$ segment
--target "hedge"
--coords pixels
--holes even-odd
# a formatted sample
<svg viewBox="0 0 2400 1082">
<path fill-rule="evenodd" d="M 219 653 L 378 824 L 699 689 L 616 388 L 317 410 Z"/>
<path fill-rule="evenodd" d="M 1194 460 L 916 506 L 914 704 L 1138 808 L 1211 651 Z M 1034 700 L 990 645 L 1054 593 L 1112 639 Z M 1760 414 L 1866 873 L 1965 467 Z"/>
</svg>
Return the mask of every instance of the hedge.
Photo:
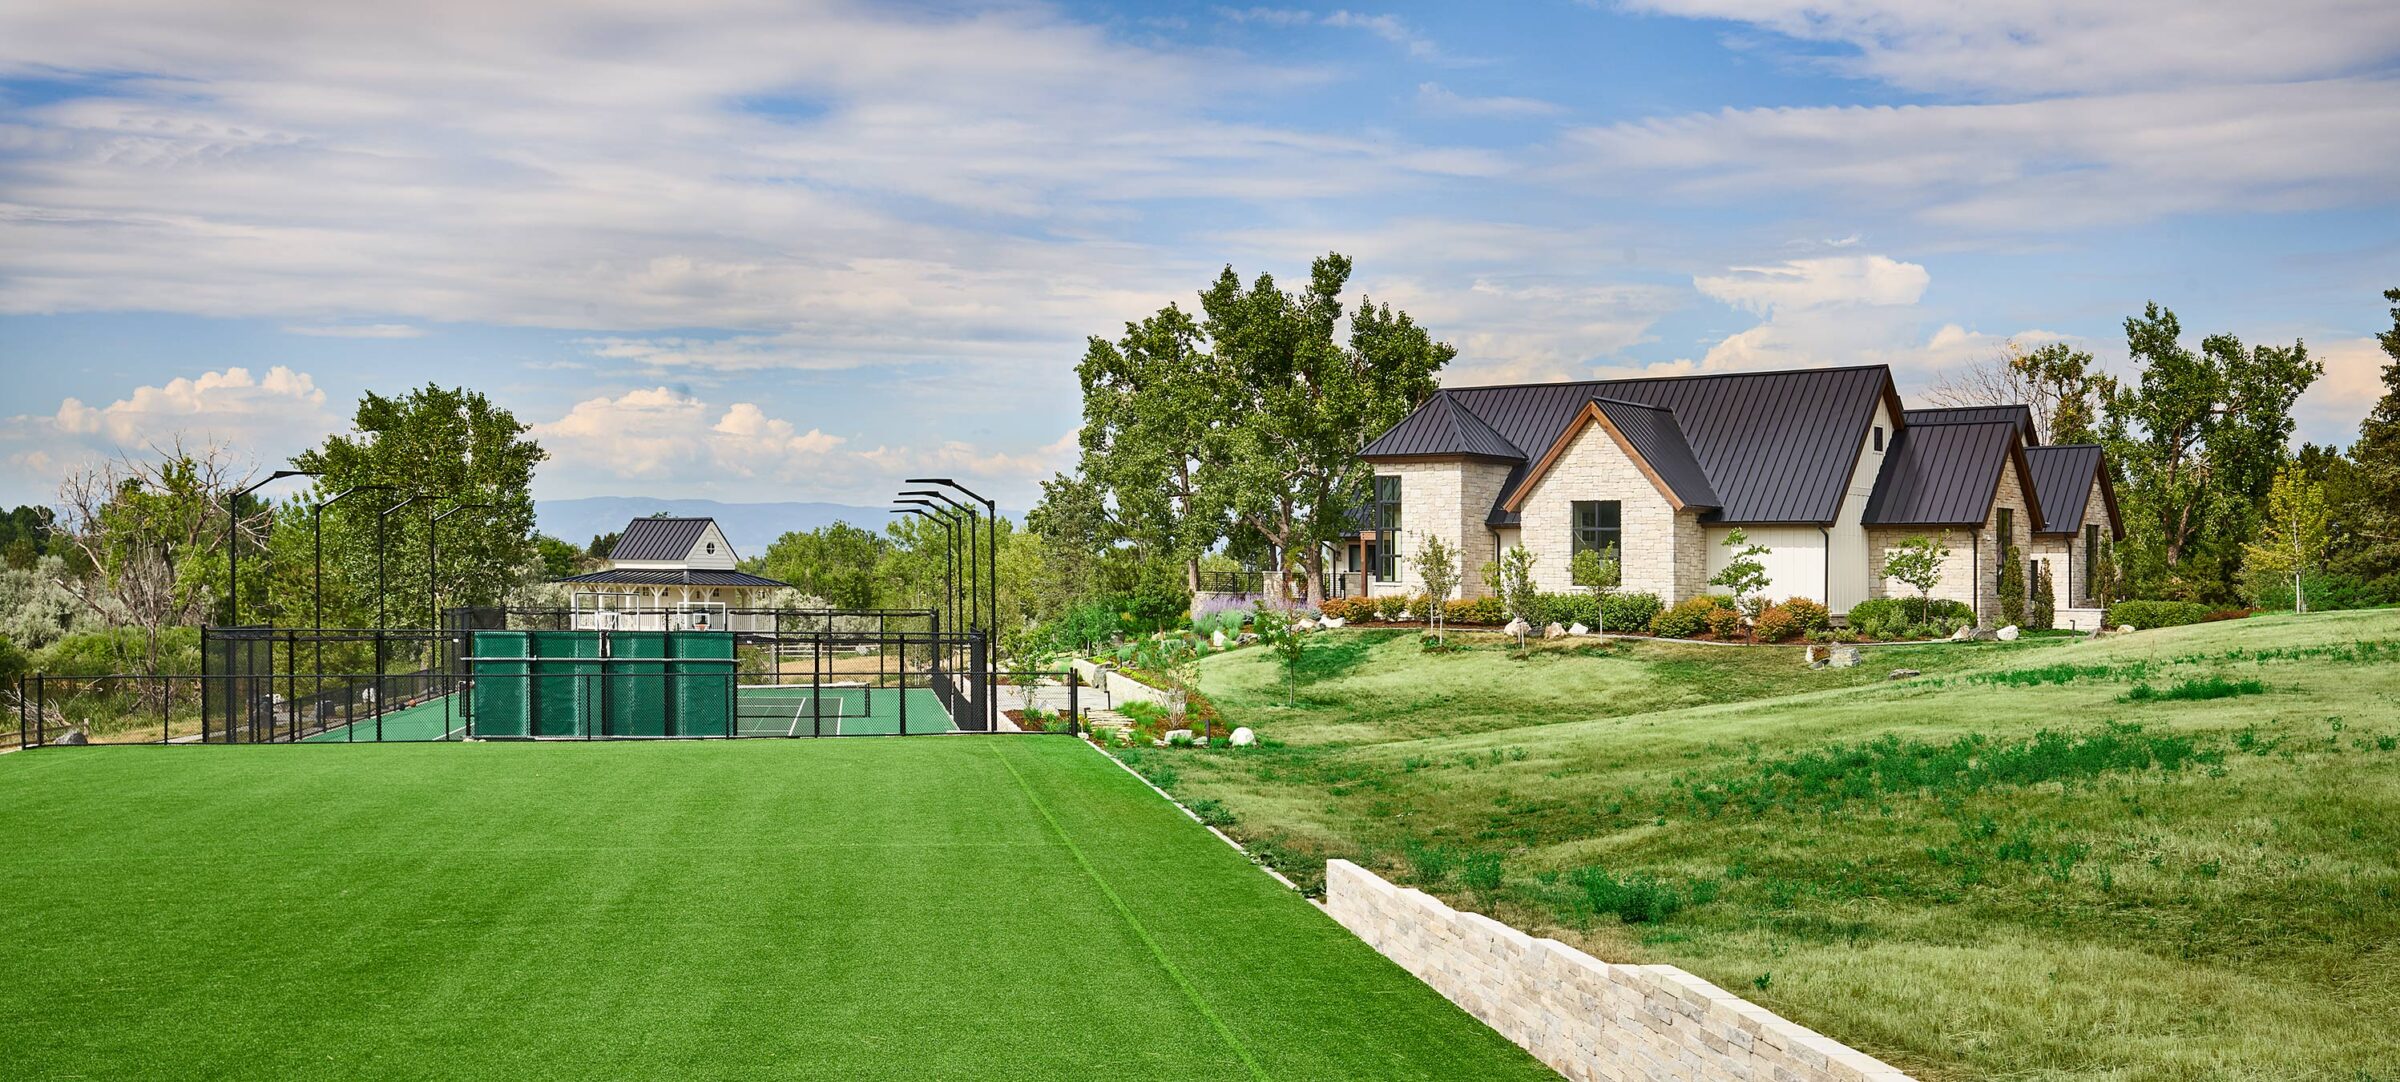
<svg viewBox="0 0 2400 1082">
<path fill-rule="evenodd" d="M 2218 610 L 2214 607 L 2196 602 L 2160 600 L 2127 600 L 2115 603 L 2106 610 L 2105 621 L 2111 628 L 2129 625 L 2138 629 L 2149 629 L 2198 623 L 2208 619 Z"/>
</svg>

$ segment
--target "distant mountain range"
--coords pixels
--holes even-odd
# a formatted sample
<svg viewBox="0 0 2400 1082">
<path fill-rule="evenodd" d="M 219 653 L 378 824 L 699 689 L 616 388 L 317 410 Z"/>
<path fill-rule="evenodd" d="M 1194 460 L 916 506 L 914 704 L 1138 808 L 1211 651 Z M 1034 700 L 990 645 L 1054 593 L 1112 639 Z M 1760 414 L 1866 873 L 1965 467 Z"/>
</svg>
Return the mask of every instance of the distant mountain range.
<svg viewBox="0 0 2400 1082">
<path fill-rule="evenodd" d="M 635 497 L 594 497 L 577 499 L 537 500 L 535 507 L 539 530 L 582 547 L 595 536 L 621 530 L 629 520 L 662 512 L 679 517 L 708 517 L 716 520 L 738 554 L 745 558 L 762 555 L 769 545 L 786 532 L 811 530 L 840 521 L 880 532 L 890 517 L 885 508 L 814 502 L 728 503 L 703 499 L 658 499 Z"/>
</svg>

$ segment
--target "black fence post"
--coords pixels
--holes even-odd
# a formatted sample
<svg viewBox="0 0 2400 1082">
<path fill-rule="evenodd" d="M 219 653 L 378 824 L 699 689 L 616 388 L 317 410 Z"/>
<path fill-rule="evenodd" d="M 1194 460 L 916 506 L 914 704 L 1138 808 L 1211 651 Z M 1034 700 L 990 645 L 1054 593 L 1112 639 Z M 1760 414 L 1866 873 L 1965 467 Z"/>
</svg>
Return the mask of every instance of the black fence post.
<svg viewBox="0 0 2400 1082">
<path fill-rule="evenodd" d="M 825 653 L 828 637 L 824 631 L 820 631 L 812 648 L 811 709 L 813 736 L 823 737 L 822 715 Z M 827 630 L 832 625 L 828 617 Z"/>
<path fill-rule="evenodd" d="M 905 631 L 898 643 L 899 651 L 897 668 L 899 672 L 899 689 L 897 695 L 899 735 L 909 735 L 908 729 L 907 662 Z"/>
<path fill-rule="evenodd" d="M 987 655 L 988 643 L 983 633 L 978 631 L 970 635 L 969 653 L 970 667 L 970 708 L 977 725 L 985 732 L 993 731 L 988 708 L 991 697 L 991 677 Z"/>
<path fill-rule="evenodd" d="M 1068 729 L 1070 735 L 1082 735 L 1083 730 L 1079 707 L 1080 672 L 1070 665 L 1067 677 L 1067 695 Z"/>
<path fill-rule="evenodd" d="M 37 674 L 33 677 L 35 690 L 34 711 L 34 731 L 37 744 L 46 744 L 46 701 L 44 676 Z"/>
</svg>

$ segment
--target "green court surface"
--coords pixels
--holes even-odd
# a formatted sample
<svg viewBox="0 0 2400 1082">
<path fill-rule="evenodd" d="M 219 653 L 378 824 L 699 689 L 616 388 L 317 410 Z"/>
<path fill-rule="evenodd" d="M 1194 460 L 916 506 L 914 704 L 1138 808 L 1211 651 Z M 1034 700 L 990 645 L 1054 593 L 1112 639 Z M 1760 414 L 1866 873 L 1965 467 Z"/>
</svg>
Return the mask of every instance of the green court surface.
<svg viewBox="0 0 2400 1082">
<path fill-rule="evenodd" d="M 302 738 L 302 742 L 437 741 L 462 737 L 465 724 L 454 695 L 443 695 L 383 714 L 379 721 L 371 713 L 345 725 L 337 725 L 325 731 Z"/>
<path fill-rule="evenodd" d="M 1382 958 L 1088 746 L 1068 737 L 998 736 L 927 740 L 682 741 L 363 745 L 316 754 L 274 746 L 43 749 L 0 757 L 0 817 L 22 825 L 0 862 L 0 1078 L 306 1078 L 1555 1079 L 1555 1075 Z"/>
<path fill-rule="evenodd" d="M 736 710 L 740 736 L 901 735 L 904 723 L 908 734 L 958 732 L 938 695 L 929 688 L 828 687 L 821 690 L 803 685 L 743 685 L 738 688 Z"/>
</svg>

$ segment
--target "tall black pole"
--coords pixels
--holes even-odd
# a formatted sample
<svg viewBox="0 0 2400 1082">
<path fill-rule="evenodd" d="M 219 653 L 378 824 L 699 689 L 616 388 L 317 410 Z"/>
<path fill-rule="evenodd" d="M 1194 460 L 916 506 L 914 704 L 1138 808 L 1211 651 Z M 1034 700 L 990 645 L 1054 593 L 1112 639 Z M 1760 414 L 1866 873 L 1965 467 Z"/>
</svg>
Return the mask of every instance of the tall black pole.
<svg viewBox="0 0 2400 1082">
<path fill-rule="evenodd" d="M 386 521 L 390 515 L 428 497 L 421 495 L 412 496 L 377 513 L 377 598 L 378 602 L 377 629 L 382 630 L 388 626 L 388 593 L 386 573 Z"/>
<path fill-rule="evenodd" d="M 227 544 L 229 564 L 229 583 L 227 613 L 227 626 L 239 626 L 238 557 L 239 550 L 238 535 L 239 500 L 274 480 L 295 476 L 317 476 L 311 471 L 277 470 L 260 480 L 230 495 L 226 504 L 228 520 Z"/>
<path fill-rule="evenodd" d="M 429 615 L 434 628 L 439 629 L 438 586 L 436 575 L 436 531 L 440 521 L 460 511 L 472 509 L 492 509 L 495 505 L 487 503 L 469 503 L 458 505 L 437 514 L 431 514 L 429 505 L 428 530 L 428 593 Z"/>
<path fill-rule="evenodd" d="M 986 640 L 987 655 L 996 658 L 998 647 L 997 636 L 999 615 L 997 558 L 998 552 L 998 522 L 995 502 L 948 478 L 905 479 L 910 484 L 938 485 L 952 489 L 983 505 L 987 521 L 989 563 L 986 584 L 990 592 L 990 632 Z M 988 721 L 996 731 L 996 714 Z M 973 539 L 970 533 L 969 553 L 973 553 Z M 998 697 L 990 696 L 995 711 Z"/>
</svg>

